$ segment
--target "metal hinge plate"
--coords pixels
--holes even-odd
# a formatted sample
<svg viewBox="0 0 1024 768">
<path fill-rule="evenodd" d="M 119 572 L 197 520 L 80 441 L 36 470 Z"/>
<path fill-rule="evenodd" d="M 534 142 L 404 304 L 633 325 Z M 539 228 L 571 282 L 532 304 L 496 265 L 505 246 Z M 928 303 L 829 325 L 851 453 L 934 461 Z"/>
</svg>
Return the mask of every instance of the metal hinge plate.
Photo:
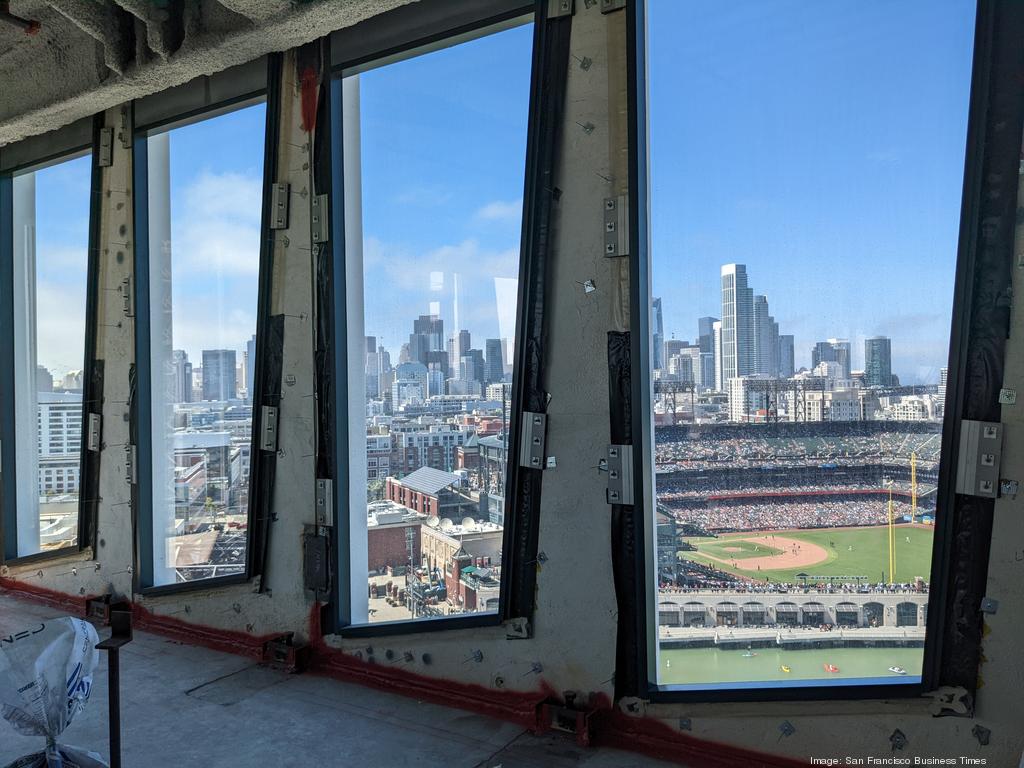
<svg viewBox="0 0 1024 768">
<path fill-rule="evenodd" d="M 332 525 L 333 496 L 333 485 L 332 480 L 323 478 L 316 478 L 315 501 L 315 522 L 318 527 Z"/>
<path fill-rule="evenodd" d="M 99 167 L 109 167 L 112 165 L 113 133 L 113 128 L 100 128 L 99 139 L 99 144 L 97 152 L 97 163 Z"/>
<path fill-rule="evenodd" d="M 606 257 L 629 256 L 628 200 L 628 196 L 621 195 L 613 198 L 606 198 L 604 202 L 604 245 Z"/>
<path fill-rule="evenodd" d="M 289 183 L 276 183 L 271 185 L 271 214 L 270 229 L 287 229 L 289 217 L 289 209 L 290 187 Z"/>
<path fill-rule="evenodd" d="M 127 107 L 122 107 L 120 111 L 120 128 L 118 136 L 123 149 L 131 149 L 131 127 L 129 123 L 129 115 Z"/>
<path fill-rule="evenodd" d="M 87 433 L 86 446 L 89 451 L 97 452 L 100 450 L 101 430 L 102 418 L 101 414 L 95 413 L 89 413 L 87 420 Z"/>
<path fill-rule="evenodd" d="M 607 457 L 606 461 L 608 477 L 606 497 L 609 504 L 618 505 L 634 505 L 633 462 L 633 445 L 609 445 L 607 449 Z"/>
<path fill-rule="evenodd" d="M 137 447 L 133 444 L 129 444 L 125 446 L 126 458 L 126 482 L 131 485 L 137 484 Z"/>
<path fill-rule="evenodd" d="M 129 275 L 122 279 L 122 290 L 123 312 L 124 316 L 129 317 L 134 316 L 134 308 L 132 292 L 132 279 Z"/>
<path fill-rule="evenodd" d="M 549 0 L 548 5 L 547 18 L 556 18 L 573 15 L 574 11 L 574 0 Z"/>
<path fill-rule="evenodd" d="M 962 420 L 956 482 L 956 493 L 991 498 L 999 497 L 1002 435 L 1003 426 L 999 423 L 970 420 Z"/>
<path fill-rule="evenodd" d="M 545 469 L 546 418 L 546 414 L 542 413 L 524 412 L 521 438 L 520 455 L 520 466 L 533 469 Z"/>
<path fill-rule="evenodd" d="M 323 194 L 313 196 L 311 203 L 311 227 L 312 241 L 315 243 L 323 243 L 328 241 L 329 237 L 328 212 L 329 208 L 329 202 L 328 195 Z"/>
<path fill-rule="evenodd" d="M 271 406 L 262 406 L 261 412 L 260 431 L 260 449 L 266 451 L 272 452 L 277 450 L 278 412 L 278 408 Z"/>
</svg>

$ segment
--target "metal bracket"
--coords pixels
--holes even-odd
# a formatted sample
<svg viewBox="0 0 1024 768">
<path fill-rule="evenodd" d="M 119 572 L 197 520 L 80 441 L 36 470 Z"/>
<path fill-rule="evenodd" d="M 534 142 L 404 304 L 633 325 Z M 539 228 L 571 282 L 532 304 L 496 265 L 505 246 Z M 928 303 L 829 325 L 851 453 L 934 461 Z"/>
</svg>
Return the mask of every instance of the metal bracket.
<svg viewBox="0 0 1024 768">
<path fill-rule="evenodd" d="M 535 469 L 545 469 L 546 420 L 546 414 L 542 413 L 524 412 L 523 417 L 520 452 L 520 466 Z"/>
<path fill-rule="evenodd" d="M 557 18 L 567 16 L 572 16 L 574 13 L 574 0 L 549 0 L 548 5 L 547 18 Z"/>
<path fill-rule="evenodd" d="M 133 444 L 129 444 L 125 446 L 126 458 L 126 482 L 131 485 L 137 484 L 137 447 Z"/>
<path fill-rule="evenodd" d="M 606 14 L 618 10 L 624 9 L 626 6 L 626 0 L 601 0 L 601 13 Z"/>
<path fill-rule="evenodd" d="M 87 417 L 87 425 L 86 448 L 90 451 L 97 452 L 100 450 L 101 430 L 102 418 L 101 414 L 95 413 L 89 413 Z"/>
<path fill-rule="evenodd" d="M 312 240 L 315 243 L 323 243 L 328 241 L 329 237 L 329 225 L 328 221 L 329 201 L 327 193 L 313 196 L 311 203 L 311 218 Z"/>
<path fill-rule="evenodd" d="M 271 214 L 270 229 L 287 229 L 289 217 L 290 184 L 286 183 L 275 183 L 271 185 Z"/>
<path fill-rule="evenodd" d="M 606 462 L 608 477 L 606 496 L 608 504 L 621 505 L 634 505 L 633 464 L 633 445 L 609 445 L 607 449 L 607 457 Z"/>
<path fill-rule="evenodd" d="M 316 478 L 315 501 L 315 523 L 319 527 L 332 525 L 333 495 L 333 483 L 331 479 Z"/>
<path fill-rule="evenodd" d="M 113 135 L 113 128 L 106 127 L 100 129 L 99 136 L 99 143 L 97 155 L 97 163 L 99 167 L 110 167 L 112 163 Z"/>
<path fill-rule="evenodd" d="M 605 198 L 604 203 L 604 240 L 605 256 L 610 258 L 629 255 L 628 195 L 621 195 L 615 198 Z"/>
<path fill-rule="evenodd" d="M 973 699 L 964 687 L 943 686 L 935 690 L 921 695 L 932 700 L 929 705 L 929 710 L 932 716 L 940 716 L 946 714 L 969 716 L 973 711 Z"/>
<path fill-rule="evenodd" d="M 131 149 L 131 128 L 129 124 L 129 119 L 128 108 L 123 106 L 120 111 L 120 129 L 118 135 L 122 148 L 127 149 Z"/>
<path fill-rule="evenodd" d="M 504 624 L 506 631 L 506 639 L 529 639 L 531 635 L 531 628 L 529 620 L 524 617 L 509 619 Z"/>
<path fill-rule="evenodd" d="M 997 613 L 999 604 L 998 600 L 986 596 L 982 598 L 980 606 L 981 612 L 993 615 Z"/>
<path fill-rule="evenodd" d="M 134 308 L 132 292 L 132 279 L 129 275 L 122 279 L 122 290 L 123 312 L 124 316 L 129 317 L 134 317 Z"/>
<path fill-rule="evenodd" d="M 1003 427 L 1000 423 L 969 420 L 962 420 L 956 482 L 956 493 L 996 499 L 999 494 L 1000 464 Z"/>
<path fill-rule="evenodd" d="M 262 406 L 261 411 L 260 434 L 260 450 L 273 452 L 277 450 L 278 412 L 278 408 L 271 406 Z"/>
</svg>

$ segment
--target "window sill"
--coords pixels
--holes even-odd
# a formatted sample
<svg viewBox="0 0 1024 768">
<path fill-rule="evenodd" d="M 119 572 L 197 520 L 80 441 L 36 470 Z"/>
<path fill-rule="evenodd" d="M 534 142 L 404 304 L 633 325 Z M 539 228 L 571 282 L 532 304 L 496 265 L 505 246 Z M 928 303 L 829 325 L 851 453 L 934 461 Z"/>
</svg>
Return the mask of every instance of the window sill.
<svg viewBox="0 0 1024 768">
<path fill-rule="evenodd" d="M 42 567 L 79 562 L 90 562 L 94 560 L 93 550 L 91 546 L 80 550 L 76 545 L 55 550 L 47 551 L 12 559 L 0 566 L 0 575 L 16 579 L 21 575 L 38 571 Z"/>
</svg>

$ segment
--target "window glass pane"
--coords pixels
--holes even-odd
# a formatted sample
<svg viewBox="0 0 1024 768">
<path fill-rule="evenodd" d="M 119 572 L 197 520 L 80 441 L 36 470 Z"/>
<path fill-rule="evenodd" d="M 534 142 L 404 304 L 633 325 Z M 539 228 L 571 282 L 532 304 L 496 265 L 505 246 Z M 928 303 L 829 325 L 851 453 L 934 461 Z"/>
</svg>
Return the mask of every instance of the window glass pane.
<svg viewBox="0 0 1024 768">
<path fill-rule="evenodd" d="M 153 582 L 158 585 L 244 573 L 247 543 L 248 482 L 252 424 L 251 386 L 255 357 L 265 121 L 264 103 L 148 136 L 149 240 L 152 402 Z"/>
<path fill-rule="evenodd" d="M 974 22 L 973 2 L 909 0 L 754 1 L 651 0 L 648 23 L 650 159 L 653 292 L 652 341 L 657 599 L 657 648 L 652 675 L 660 685 L 698 688 L 920 682 L 930 581 L 937 482 L 962 184 Z"/>
<path fill-rule="evenodd" d="M 88 155 L 13 177 L 14 285 L 10 287 L 14 305 L 16 464 L 17 553 L 23 556 L 77 544 L 79 511 L 79 476 L 81 447 L 82 393 L 85 338 L 91 160 Z"/>
<path fill-rule="evenodd" d="M 349 286 L 351 469 L 351 599 L 353 624 L 497 611 L 502 558 L 507 434 L 509 422 L 532 44 L 532 27 L 521 26 L 346 78 L 343 82 L 347 250 Z"/>
</svg>

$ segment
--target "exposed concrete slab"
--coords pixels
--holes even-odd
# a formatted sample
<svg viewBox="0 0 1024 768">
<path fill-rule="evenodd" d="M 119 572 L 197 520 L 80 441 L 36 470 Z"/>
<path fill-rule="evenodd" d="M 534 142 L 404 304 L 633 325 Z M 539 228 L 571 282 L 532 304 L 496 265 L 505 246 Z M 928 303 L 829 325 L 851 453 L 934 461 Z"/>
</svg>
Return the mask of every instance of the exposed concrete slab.
<svg viewBox="0 0 1024 768">
<path fill-rule="evenodd" d="M 667 764 L 614 750 L 584 750 L 561 736 L 534 737 L 514 725 L 470 712 L 430 704 L 313 675 L 289 675 L 257 665 L 249 659 L 187 645 L 139 631 L 121 653 L 122 687 L 123 758 L 124 765 L 175 768 L 186 765 L 234 768 L 247 765 L 442 768 L 588 766 L 592 768 L 651 768 Z M 64 735 L 66 743 L 107 754 L 107 675 L 105 654 L 95 677 L 92 700 Z M 61 611 L 0 594 L 0 634 L 61 615 Z M 17 735 L 7 723 L 0 721 L 0 765 L 43 747 L 38 739 Z"/>
</svg>

